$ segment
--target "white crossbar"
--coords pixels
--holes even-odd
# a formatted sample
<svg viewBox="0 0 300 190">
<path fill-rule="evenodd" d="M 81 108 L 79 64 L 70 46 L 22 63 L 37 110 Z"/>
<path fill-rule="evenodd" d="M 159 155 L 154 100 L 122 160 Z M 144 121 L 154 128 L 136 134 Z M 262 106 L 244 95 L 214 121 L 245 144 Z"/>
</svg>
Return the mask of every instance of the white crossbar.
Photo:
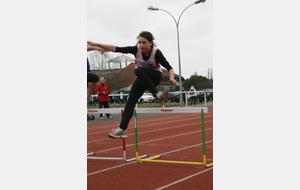
<svg viewBox="0 0 300 190">
<path fill-rule="evenodd" d="M 137 113 L 201 113 L 202 109 L 204 113 L 206 113 L 208 112 L 208 108 L 206 107 L 189 107 L 177 108 L 172 107 L 168 108 L 135 108 Z M 87 109 L 87 113 L 90 114 L 98 114 L 103 113 L 101 114 L 110 113 L 121 113 L 121 110 L 124 108 L 104 108 L 102 109 Z"/>
<path fill-rule="evenodd" d="M 136 112 L 139 113 L 201 113 L 202 109 L 204 113 L 206 113 L 208 112 L 208 108 L 206 107 L 199 107 L 187 108 L 185 107 L 181 108 L 177 108 L 172 107 L 168 108 L 136 108 Z"/>
<path fill-rule="evenodd" d="M 103 113 L 101 114 L 110 113 L 114 113 L 121 114 L 121 110 L 124 108 L 105 108 L 101 109 L 87 109 L 87 113 L 90 114 L 98 114 Z"/>
</svg>

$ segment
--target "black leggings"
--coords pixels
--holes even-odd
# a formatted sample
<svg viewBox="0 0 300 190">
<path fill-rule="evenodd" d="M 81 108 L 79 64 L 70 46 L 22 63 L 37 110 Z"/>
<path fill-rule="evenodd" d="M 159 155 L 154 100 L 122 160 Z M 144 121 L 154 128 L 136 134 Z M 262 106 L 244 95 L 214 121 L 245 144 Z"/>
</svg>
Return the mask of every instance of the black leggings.
<svg viewBox="0 0 300 190">
<path fill-rule="evenodd" d="M 88 87 L 88 83 L 91 82 L 98 82 L 99 78 L 96 74 L 88 72 L 87 75 L 87 85 Z"/>
<path fill-rule="evenodd" d="M 99 105 L 99 107 L 100 109 L 104 107 L 105 108 L 109 108 L 109 106 L 108 101 L 98 101 Z M 106 113 L 106 116 L 108 117 L 111 115 L 108 113 Z M 101 112 L 100 117 L 103 117 L 103 115 Z"/>
<path fill-rule="evenodd" d="M 127 103 L 125 107 L 124 113 L 119 127 L 123 129 L 123 130 L 127 130 L 128 124 L 133 115 L 133 113 L 135 106 L 138 101 L 138 100 L 143 94 L 146 90 L 150 91 L 155 98 L 158 91 L 156 87 L 160 82 L 162 77 L 162 73 L 160 71 L 152 70 L 144 68 L 138 68 L 136 69 L 135 70 L 135 74 L 137 77 L 132 86 L 130 91 L 129 96 Z"/>
</svg>

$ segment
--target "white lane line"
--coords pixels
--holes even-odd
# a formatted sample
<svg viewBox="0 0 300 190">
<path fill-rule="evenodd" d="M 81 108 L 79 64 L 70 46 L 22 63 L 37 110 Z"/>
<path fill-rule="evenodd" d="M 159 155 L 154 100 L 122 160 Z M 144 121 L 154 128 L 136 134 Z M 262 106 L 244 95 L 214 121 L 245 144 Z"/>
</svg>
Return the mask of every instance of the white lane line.
<svg viewBox="0 0 300 190">
<path fill-rule="evenodd" d="M 179 134 L 171 136 L 158 138 L 146 141 L 141 142 L 138 144 L 143 144 L 151 142 L 155 142 L 156 141 L 168 139 L 182 136 L 187 135 L 193 134 L 195 133 L 202 132 L 202 130 L 199 130 L 195 131 L 184 133 Z M 98 153 L 105 152 L 113 150 L 120 149 L 120 145 L 119 147 L 116 147 L 112 148 L 99 151 L 93 151 L 94 153 Z M 135 143 L 131 144 L 127 144 L 126 147 L 130 147 L 135 145 Z M 213 128 L 207 128 L 209 129 L 205 129 L 205 131 L 213 130 Z"/>
<path fill-rule="evenodd" d="M 207 169 L 206 169 L 192 175 L 186 177 L 179 180 L 175 181 L 174 182 L 158 188 L 154 190 L 161 190 L 169 187 L 179 183 L 186 180 L 201 174 L 211 170 L 213 169 L 212 167 Z"/>
<path fill-rule="evenodd" d="M 201 122 L 193 122 L 195 123 L 182 124 L 177 126 L 161 128 L 160 129 L 156 129 L 142 132 L 139 132 L 139 134 L 143 134 L 151 132 L 154 132 L 162 130 L 166 130 L 174 128 L 178 128 L 182 127 L 189 126 L 197 124 L 201 124 Z M 92 140 L 87 142 L 87 144 L 94 143 L 98 142 L 112 140 L 109 138 L 101 138 L 103 139 Z M 156 126 L 158 124 L 149 124 L 147 125 L 143 125 L 143 129 L 150 127 L 154 125 Z M 206 123 L 214 121 L 212 120 L 208 120 L 210 121 L 206 121 Z M 127 136 L 132 136 L 135 134 L 130 134 Z M 170 123 L 170 122 L 163 122 L 166 123 Z M 186 119 L 189 120 L 191 119 Z M 172 123 L 174 122 L 171 122 L 171 124 Z M 181 119 L 180 121 L 182 121 Z"/>
<path fill-rule="evenodd" d="M 143 124 L 153 123 L 153 120 L 158 121 L 156 122 L 162 121 L 169 120 L 173 121 L 174 119 L 187 118 L 192 118 L 201 119 L 194 115 L 187 115 L 189 116 L 183 115 L 179 115 L 175 117 L 174 116 L 168 117 L 163 117 L 159 116 L 150 118 L 141 118 L 139 122 L 139 123 L 145 125 Z M 97 126 L 93 127 L 93 128 L 89 126 L 87 128 L 87 133 L 89 136 L 91 132 L 92 133 L 99 131 L 101 128 L 101 132 L 102 131 L 106 129 L 109 130 L 118 126 L 120 121 L 113 121 L 115 122 L 98 123 Z M 134 121 L 132 118 L 132 121 L 130 121 L 129 125 L 134 125 Z M 205 116 L 205 119 L 208 119 L 213 117 L 212 115 L 210 116 Z"/>
<path fill-rule="evenodd" d="M 189 126 L 197 124 L 199 124 L 202 122 L 196 122 L 194 123 L 190 123 L 176 126 L 170 127 L 165 127 L 163 128 L 150 130 L 142 132 L 139 132 L 139 134 L 143 134 L 151 132 L 161 131 L 162 130 L 166 130 L 174 128 L 180 128 L 185 126 Z M 106 137 L 106 138 L 99 139 L 88 141 L 87 144 L 100 142 L 103 141 L 107 141 L 112 139 Z M 150 127 L 154 125 L 157 126 L 157 124 L 146 124 L 148 125 L 143 125 L 143 129 Z M 134 134 L 130 134 L 127 136 L 134 136 Z M 164 124 L 169 123 L 171 122 L 164 122 Z M 171 123 L 173 123 L 172 121 Z"/>
<path fill-rule="evenodd" d="M 148 125 L 148 123 L 149 123 L 153 124 L 154 118 L 156 123 L 162 121 L 167 121 L 169 120 L 174 122 L 174 119 L 176 119 L 179 121 L 181 121 L 183 117 L 184 120 L 190 120 L 191 118 L 195 118 L 195 116 L 190 115 L 188 116 L 181 116 L 173 117 L 175 116 L 169 117 L 163 117 L 165 118 L 159 117 L 151 118 L 151 121 L 150 119 L 148 120 L 141 119 L 141 121 L 139 121 L 139 125 Z M 109 130 L 108 131 L 115 127 L 119 125 L 120 124 L 115 122 L 113 123 L 105 123 L 98 124 L 97 128 L 89 129 L 89 126 L 88 129 L 87 135 L 91 135 L 96 134 L 106 133 L 106 131 L 105 129 Z M 134 121 L 132 121 L 128 124 L 130 125 L 134 125 Z M 212 116 L 206 116 L 205 119 L 212 118 Z M 99 131 L 101 127 L 101 132 L 99 132 Z"/>
<path fill-rule="evenodd" d="M 176 119 L 172 118 L 165 118 L 159 119 L 153 118 L 151 121 L 147 122 L 146 121 L 142 122 L 142 121 L 138 123 L 139 125 L 146 126 L 150 126 L 157 125 L 157 123 L 162 124 L 172 123 L 178 121 L 188 121 L 192 120 L 190 119 L 195 117 L 183 117 L 180 118 L 176 117 Z M 100 132 L 99 133 L 99 128 L 97 132 L 96 131 L 90 132 L 87 133 L 88 137 L 90 135 L 100 134 L 110 132 L 110 130 L 117 127 L 117 125 L 111 125 L 113 126 L 108 126 L 110 127 L 106 130 L 104 130 L 104 127 L 102 128 Z M 134 124 L 133 120 L 129 125 L 131 124 L 134 125 Z M 107 127 L 106 125 L 105 127 Z"/>
<path fill-rule="evenodd" d="M 129 163 L 123 164 L 108 168 L 101 170 L 100 170 L 93 172 L 87 174 L 87 176 L 89 176 L 93 175 L 107 171 L 121 167 L 131 164 L 135 163 L 137 162 L 131 162 Z"/>
<path fill-rule="evenodd" d="M 172 114 L 168 115 L 165 115 L 163 118 L 161 115 L 150 117 L 142 117 L 145 122 L 151 122 L 154 118 L 158 118 L 162 120 L 164 120 L 164 118 L 171 118 L 169 119 L 180 117 L 184 117 L 181 113 L 180 115 L 178 114 Z M 88 122 L 87 127 L 88 125 L 87 129 L 90 130 L 102 128 L 104 123 L 98 122 L 100 123 L 94 124 L 89 124 Z M 194 117 L 198 115 L 195 114 L 189 114 L 185 116 L 189 116 Z M 118 122 L 120 122 L 120 120 L 115 121 Z M 105 124 L 107 124 L 106 122 Z"/>
<path fill-rule="evenodd" d="M 197 144 L 185 147 L 178 149 L 177 149 L 163 153 L 157 155 L 164 155 L 177 152 L 187 149 L 192 148 L 197 146 L 201 146 L 202 144 L 203 143 L 198 143 L 200 144 Z M 206 141 L 206 145 L 207 143 L 211 143 L 214 141 L 212 140 L 208 141 Z"/>
</svg>

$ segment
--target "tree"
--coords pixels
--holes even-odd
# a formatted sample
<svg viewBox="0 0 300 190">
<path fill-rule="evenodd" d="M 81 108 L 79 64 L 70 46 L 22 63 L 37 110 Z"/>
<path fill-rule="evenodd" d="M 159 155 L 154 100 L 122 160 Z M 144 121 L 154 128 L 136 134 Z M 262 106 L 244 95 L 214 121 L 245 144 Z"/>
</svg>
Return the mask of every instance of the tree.
<svg viewBox="0 0 300 190">
<path fill-rule="evenodd" d="M 109 69 L 108 61 L 107 60 L 111 59 L 111 55 L 108 53 L 102 53 L 98 51 L 90 51 L 88 54 L 89 59 L 90 61 L 91 69 L 94 70 L 104 70 Z"/>
<path fill-rule="evenodd" d="M 213 79 L 209 79 L 206 77 L 199 75 L 198 76 L 196 72 L 195 74 L 183 81 L 183 85 L 184 89 L 188 90 L 193 84 L 195 88 L 195 89 L 200 90 L 208 88 L 213 88 Z"/>
</svg>

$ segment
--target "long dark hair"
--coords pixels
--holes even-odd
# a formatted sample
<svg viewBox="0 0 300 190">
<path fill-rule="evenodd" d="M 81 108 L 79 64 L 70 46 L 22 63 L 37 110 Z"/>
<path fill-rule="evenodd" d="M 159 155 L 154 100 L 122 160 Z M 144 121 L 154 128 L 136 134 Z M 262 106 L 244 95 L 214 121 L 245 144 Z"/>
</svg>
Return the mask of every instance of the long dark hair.
<svg viewBox="0 0 300 190">
<path fill-rule="evenodd" d="M 152 43 L 153 46 L 154 44 L 153 40 L 155 39 L 152 34 L 153 33 L 151 33 L 147 31 L 144 31 L 140 32 L 140 33 L 138 37 L 142 37 L 147 39 L 150 43 Z"/>
</svg>

